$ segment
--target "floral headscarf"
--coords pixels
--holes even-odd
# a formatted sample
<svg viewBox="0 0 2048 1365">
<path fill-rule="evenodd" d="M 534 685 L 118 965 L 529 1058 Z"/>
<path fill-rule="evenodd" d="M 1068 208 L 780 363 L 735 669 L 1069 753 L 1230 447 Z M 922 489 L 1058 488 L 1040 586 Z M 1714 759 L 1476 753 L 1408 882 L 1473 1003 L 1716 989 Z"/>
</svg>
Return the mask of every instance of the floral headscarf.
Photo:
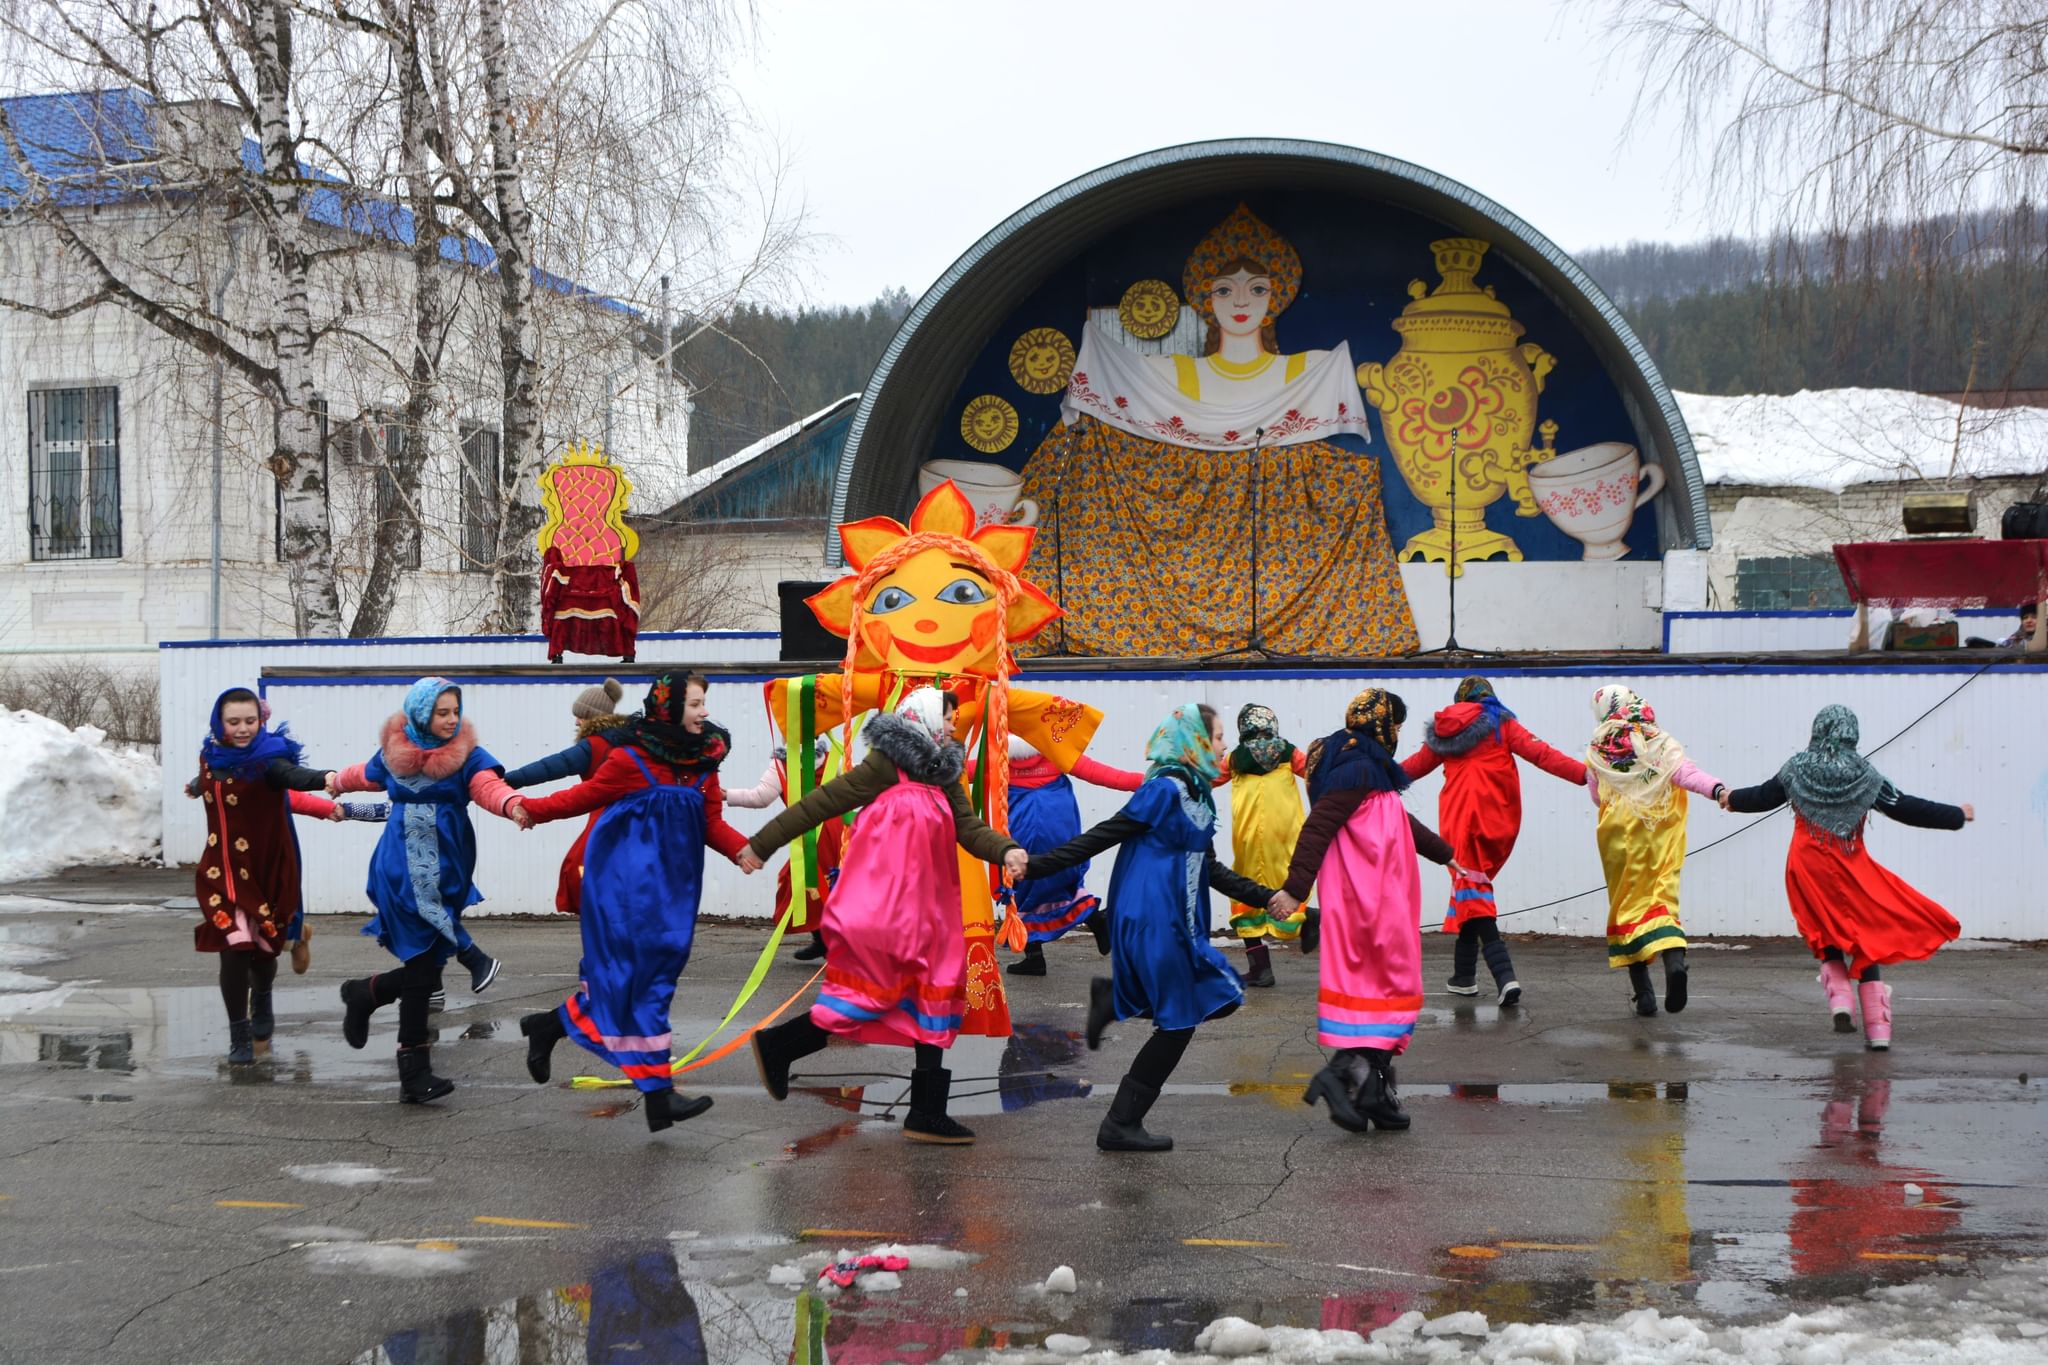
<svg viewBox="0 0 2048 1365">
<path fill-rule="evenodd" d="M 1497 722 L 1513 718 L 1515 714 L 1500 701 L 1490 680 L 1482 676 L 1470 675 L 1460 681 L 1454 694 L 1454 702 L 1473 702 L 1482 706 Z"/>
<path fill-rule="evenodd" d="M 730 749 L 730 734 L 707 718 L 701 730 L 693 733 L 682 725 L 689 683 L 702 681 L 686 672 L 680 675 L 665 672 L 654 680 L 644 701 L 640 715 L 612 734 L 615 742 L 635 746 L 673 767 L 717 769 Z"/>
<path fill-rule="evenodd" d="M 919 727 L 936 744 L 943 744 L 952 738 L 952 727 L 945 711 L 945 697 L 937 687 L 922 686 L 907 693 L 896 709 L 896 713 Z"/>
<path fill-rule="evenodd" d="M 1586 753 L 1586 764 L 1597 774 L 1601 798 L 1616 800 L 1643 817 L 1660 814 L 1672 798 L 1672 777 L 1685 761 L 1685 753 L 1678 741 L 1657 727 L 1654 710 L 1627 686 L 1609 685 L 1598 689 L 1592 702 L 1597 725 Z"/>
<path fill-rule="evenodd" d="M 1211 743 L 1211 729 L 1198 704 L 1190 703 L 1177 709 L 1155 729 L 1146 746 L 1147 777 L 1157 776 L 1165 768 L 1179 768 L 1199 779 L 1201 793 L 1206 794 L 1209 786 L 1221 775 L 1221 767 Z"/>
<path fill-rule="evenodd" d="M 408 739 L 422 749 L 434 749 L 447 742 L 433 734 L 431 727 L 432 716 L 440 697 L 451 692 L 456 695 L 458 720 L 461 714 L 461 689 L 441 677 L 431 676 L 420 679 L 409 688 L 403 704 Z"/>
<path fill-rule="evenodd" d="M 1840 840 L 1853 839 L 1871 807 L 1894 788 L 1858 751 L 1860 728 L 1856 714 L 1846 706 L 1832 703 L 1822 708 L 1814 719 L 1809 747 L 1786 761 L 1778 775 L 1790 802 L 1804 820 Z"/>
<path fill-rule="evenodd" d="M 1269 708 L 1259 704 L 1247 704 L 1239 711 L 1236 722 L 1240 741 L 1231 756 L 1231 770 L 1236 775 L 1256 776 L 1267 773 L 1291 761 L 1295 746 L 1279 734 L 1277 715 Z"/>
<path fill-rule="evenodd" d="M 1405 772 L 1394 759 L 1395 731 L 1406 715 L 1405 703 L 1396 695 L 1376 687 L 1357 694 L 1345 709 L 1345 728 L 1313 743 L 1308 756 L 1309 799 L 1316 802 L 1325 794 L 1362 787 L 1369 791 L 1404 791 L 1410 782 Z"/>
</svg>

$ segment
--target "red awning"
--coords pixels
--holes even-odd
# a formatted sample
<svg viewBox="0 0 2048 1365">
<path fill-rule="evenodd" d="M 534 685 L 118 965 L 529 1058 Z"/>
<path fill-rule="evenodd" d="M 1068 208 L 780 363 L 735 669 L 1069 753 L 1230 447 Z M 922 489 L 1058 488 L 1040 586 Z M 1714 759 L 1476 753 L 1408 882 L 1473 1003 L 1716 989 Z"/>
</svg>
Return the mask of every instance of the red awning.
<svg viewBox="0 0 2048 1365">
<path fill-rule="evenodd" d="M 1851 600 L 1859 605 L 1895 608 L 1922 607 L 2014 607 L 2048 598 L 2048 540 L 1951 539 L 1843 544 L 1834 546 L 1835 557 Z"/>
</svg>

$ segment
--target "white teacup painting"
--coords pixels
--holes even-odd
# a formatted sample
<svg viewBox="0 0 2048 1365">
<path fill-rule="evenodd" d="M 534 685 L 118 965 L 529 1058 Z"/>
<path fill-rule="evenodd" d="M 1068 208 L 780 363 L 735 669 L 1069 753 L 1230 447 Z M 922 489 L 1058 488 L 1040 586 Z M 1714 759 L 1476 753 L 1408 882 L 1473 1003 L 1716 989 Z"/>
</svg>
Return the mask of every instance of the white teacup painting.
<svg viewBox="0 0 2048 1365">
<path fill-rule="evenodd" d="M 1538 505 L 1557 528 L 1582 543 L 1584 561 L 1618 560 L 1628 553 L 1626 538 L 1636 511 L 1665 488 L 1664 472 L 1655 464 L 1643 465 L 1636 447 L 1622 442 L 1605 442 L 1574 450 L 1528 466 L 1527 476 Z"/>
<path fill-rule="evenodd" d="M 1022 497 L 1022 475 L 1000 465 L 951 459 L 935 459 L 921 464 L 919 471 L 919 492 L 922 497 L 950 479 L 976 509 L 977 527 L 999 524 L 1035 526 L 1041 512 L 1036 501 Z"/>
</svg>

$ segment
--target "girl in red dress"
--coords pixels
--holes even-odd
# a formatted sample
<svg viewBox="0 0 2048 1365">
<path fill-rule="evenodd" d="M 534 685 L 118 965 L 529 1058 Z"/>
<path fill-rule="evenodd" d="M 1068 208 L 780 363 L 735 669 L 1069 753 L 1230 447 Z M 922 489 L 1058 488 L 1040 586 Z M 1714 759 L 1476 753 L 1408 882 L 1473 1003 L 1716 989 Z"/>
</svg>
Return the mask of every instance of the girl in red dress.
<svg viewBox="0 0 2048 1365">
<path fill-rule="evenodd" d="M 624 693 L 623 684 L 607 677 L 602 684 L 584 689 L 572 705 L 572 716 L 576 723 L 577 740 L 570 747 L 506 773 L 506 785 L 518 790 L 572 776 L 586 782 L 602 768 L 616 739 L 613 733 L 631 723 L 615 710 Z M 596 819 L 594 814 L 564 857 L 558 877 L 556 911 L 574 915 L 580 912 L 585 845 Z"/>
<path fill-rule="evenodd" d="M 1853 1032 L 1850 971 L 1855 969 L 1867 1047 L 1887 1051 L 1891 1036 L 1890 987 L 1879 979 L 1881 965 L 1924 959 L 1960 934 L 1960 924 L 1950 913 L 1874 860 L 1862 837 L 1869 812 L 1874 809 L 1903 824 L 1958 831 L 1975 816 L 1971 805 L 1951 806 L 1902 794 L 1857 751 L 1860 736 L 1857 716 L 1844 705 L 1828 705 L 1815 716 L 1809 747 L 1786 762 L 1775 779 L 1723 794 L 1724 809 L 1762 813 L 1790 803 L 1796 823 L 1786 866 L 1787 895 L 1797 927 L 1822 966 L 1820 975 L 1837 1032 Z"/>
<path fill-rule="evenodd" d="M 1439 799 L 1439 825 L 1460 866 L 1477 876 L 1454 876 L 1451 899 L 1441 929 L 1458 934 L 1448 989 L 1456 995 L 1477 995 L 1476 967 L 1482 948 L 1502 1006 L 1518 1005 L 1522 993 L 1508 949 L 1496 927 L 1497 910 L 1492 884 L 1510 855 L 1520 832 L 1522 809 L 1517 758 L 1578 787 L 1586 784 L 1584 763 L 1549 746 L 1523 726 L 1499 700 L 1489 679 L 1470 675 L 1459 682 L 1452 705 L 1437 712 L 1424 732 L 1423 746 L 1401 764 L 1412 782 L 1442 764 L 1445 778 Z"/>
</svg>

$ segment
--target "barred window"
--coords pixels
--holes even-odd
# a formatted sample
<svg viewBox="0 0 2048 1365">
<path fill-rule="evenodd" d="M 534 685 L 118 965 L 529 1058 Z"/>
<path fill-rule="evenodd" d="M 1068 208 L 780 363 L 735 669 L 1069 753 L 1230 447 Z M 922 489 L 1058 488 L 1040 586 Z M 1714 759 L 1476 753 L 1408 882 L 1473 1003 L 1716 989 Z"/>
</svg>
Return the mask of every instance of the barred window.
<svg viewBox="0 0 2048 1365">
<path fill-rule="evenodd" d="M 1735 587 L 1735 609 L 1749 611 L 1837 609 L 1851 605 L 1836 562 L 1831 555 L 1808 556 L 1763 556 L 1738 560 Z"/>
<path fill-rule="evenodd" d="M 388 523 L 411 519 L 413 511 L 401 496 L 396 479 L 390 469 L 394 461 L 405 458 L 411 433 L 400 421 L 387 418 L 378 430 L 381 457 L 376 474 L 376 505 L 379 528 Z M 412 537 L 410 549 L 400 565 L 402 569 L 415 570 L 421 569 L 423 535 L 416 534 Z"/>
<path fill-rule="evenodd" d="M 32 559 L 38 560 L 118 558 L 122 555 L 119 438 L 119 389 L 115 387 L 32 390 L 28 395 L 29 459 L 29 516 Z"/>
<path fill-rule="evenodd" d="M 495 429 L 469 426 L 462 431 L 463 570 L 469 572 L 489 572 L 495 559 L 500 523 L 500 435 Z"/>
</svg>

